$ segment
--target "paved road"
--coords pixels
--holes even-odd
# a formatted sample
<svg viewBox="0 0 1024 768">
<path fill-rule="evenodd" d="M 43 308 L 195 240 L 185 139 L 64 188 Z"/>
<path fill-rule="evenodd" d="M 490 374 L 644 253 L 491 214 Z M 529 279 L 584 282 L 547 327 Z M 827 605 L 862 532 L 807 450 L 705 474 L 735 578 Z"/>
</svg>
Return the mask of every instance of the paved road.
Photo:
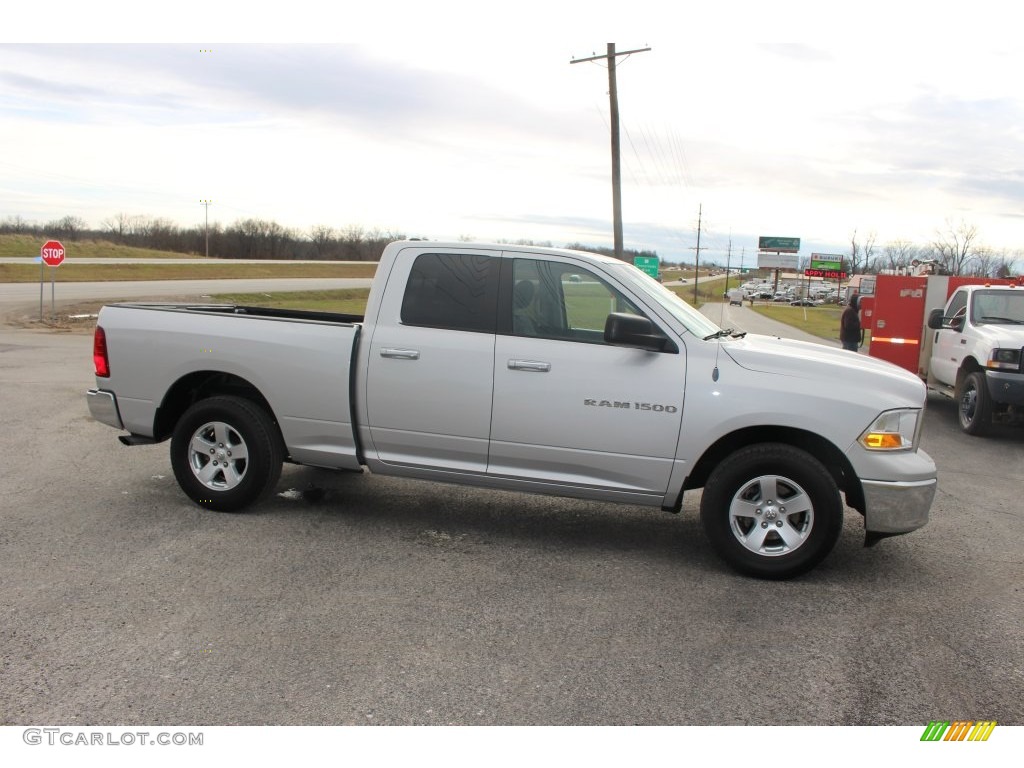
<svg viewBox="0 0 1024 768">
<path fill-rule="evenodd" d="M 269 292 L 336 289 L 369 287 L 373 278 L 279 278 L 257 279 L 240 278 L 236 279 L 202 280 L 81 282 L 56 283 L 55 292 L 56 306 L 83 301 L 112 299 L 110 300 L 157 299 L 176 296 L 196 296 L 232 292 Z M 40 291 L 39 283 L 0 283 L 0 312 L 33 305 L 38 306 Z M 44 306 L 49 309 L 51 298 L 51 287 L 47 281 L 43 290 Z"/>
<path fill-rule="evenodd" d="M 825 564 L 797 582 L 766 583 L 735 576 L 712 555 L 699 528 L 697 494 L 690 494 L 679 517 L 644 509 L 287 467 L 276 495 L 249 515 L 215 514 L 188 503 L 173 481 L 165 445 L 125 448 L 113 430 L 88 419 L 82 392 L 92 384 L 89 335 L 0 329 L 0 456 L 0 724 L 747 724 L 916 725 L 936 719 L 996 719 L 1001 726 L 1024 724 L 1024 580 L 1021 547 L 1024 436 L 1010 429 L 982 441 L 960 435 L 951 402 L 934 399 L 925 418 L 923 442 L 940 467 L 940 487 L 928 527 L 864 550 L 859 515 L 848 515 L 840 543 Z M 795 746 L 773 735 L 762 749 L 792 757 Z"/>
<path fill-rule="evenodd" d="M 736 306 L 723 303 L 706 303 L 701 309 L 702 313 L 723 328 L 732 328 L 738 331 L 776 336 L 812 342 L 835 347 L 842 347 L 838 340 L 828 340 L 809 334 L 790 326 L 767 317 L 746 306 Z"/>
</svg>

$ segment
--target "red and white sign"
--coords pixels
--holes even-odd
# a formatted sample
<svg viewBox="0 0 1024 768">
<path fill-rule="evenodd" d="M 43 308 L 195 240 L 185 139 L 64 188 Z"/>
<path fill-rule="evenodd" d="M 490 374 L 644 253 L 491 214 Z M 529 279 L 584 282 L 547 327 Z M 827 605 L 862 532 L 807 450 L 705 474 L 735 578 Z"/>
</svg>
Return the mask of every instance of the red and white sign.
<svg viewBox="0 0 1024 768">
<path fill-rule="evenodd" d="M 49 266 L 54 267 L 60 266 L 63 262 L 65 258 L 65 249 L 60 241 L 49 240 L 42 247 L 40 253 L 43 262 Z"/>
</svg>

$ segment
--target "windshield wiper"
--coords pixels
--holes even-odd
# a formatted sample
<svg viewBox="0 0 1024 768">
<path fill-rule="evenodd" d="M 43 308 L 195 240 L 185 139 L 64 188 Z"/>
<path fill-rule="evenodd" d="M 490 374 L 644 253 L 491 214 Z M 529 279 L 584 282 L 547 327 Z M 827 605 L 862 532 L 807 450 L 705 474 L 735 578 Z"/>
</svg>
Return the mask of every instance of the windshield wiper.
<svg viewBox="0 0 1024 768">
<path fill-rule="evenodd" d="M 741 338 L 746 335 L 746 331 L 736 332 L 731 328 L 723 329 L 707 336 L 702 339 L 705 341 L 722 338 L 728 336 L 734 338 Z"/>
<path fill-rule="evenodd" d="M 980 322 L 1006 323 L 1013 324 L 1024 324 L 1024 321 L 1012 318 L 1000 317 L 984 316 L 980 318 Z"/>
</svg>

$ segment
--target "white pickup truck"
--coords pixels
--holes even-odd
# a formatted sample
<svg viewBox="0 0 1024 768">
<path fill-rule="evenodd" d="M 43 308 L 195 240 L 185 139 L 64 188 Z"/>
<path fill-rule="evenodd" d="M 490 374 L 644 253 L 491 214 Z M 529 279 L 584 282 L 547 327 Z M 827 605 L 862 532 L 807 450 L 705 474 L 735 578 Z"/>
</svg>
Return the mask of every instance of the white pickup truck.
<svg viewBox="0 0 1024 768">
<path fill-rule="evenodd" d="M 94 358 L 97 386 L 87 397 L 93 418 L 129 433 L 120 438 L 127 446 L 170 440 L 170 460 L 179 485 L 195 503 L 218 511 L 239 511 L 273 491 L 284 462 L 490 487 L 681 510 L 684 491 L 702 488 L 701 517 L 710 542 L 725 560 L 742 573 L 768 578 L 787 578 L 810 570 L 831 551 L 842 529 L 844 503 L 864 515 L 867 543 L 924 526 L 936 488 L 936 465 L 918 446 L 926 391 L 919 378 L 890 364 L 820 345 L 724 331 L 629 263 L 590 253 L 518 246 L 408 241 L 387 245 L 378 267 L 364 317 L 219 305 L 115 304 L 102 308 L 95 333 Z"/>
<path fill-rule="evenodd" d="M 960 286 L 953 292 L 944 308 L 930 310 L 927 324 L 932 333 L 925 340 L 925 353 L 928 357 L 927 382 L 930 387 L 956 398 L 961 428 L 969 434 L 981 435 L 988 431 L 996 415 L 1003 419 L 1020 419 L 1024 412 L 1024 286 L 980 284 Z"/>
</svg>

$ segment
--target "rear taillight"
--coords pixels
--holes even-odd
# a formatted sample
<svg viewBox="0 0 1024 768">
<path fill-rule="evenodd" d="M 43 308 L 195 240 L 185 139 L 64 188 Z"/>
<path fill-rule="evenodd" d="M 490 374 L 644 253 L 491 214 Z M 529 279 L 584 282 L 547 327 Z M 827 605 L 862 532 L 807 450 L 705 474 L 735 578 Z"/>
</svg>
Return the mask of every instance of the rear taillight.
<svg viewBox="0 0 1024 768">
<path fill-rule="evenodd" d="M 110 377 L 110 370 L 105 332 L 102 327 L 97 326 L 94 335 L 94 352 L 93 352 L 95 372 L 96 377 Z"/>
</svg>

